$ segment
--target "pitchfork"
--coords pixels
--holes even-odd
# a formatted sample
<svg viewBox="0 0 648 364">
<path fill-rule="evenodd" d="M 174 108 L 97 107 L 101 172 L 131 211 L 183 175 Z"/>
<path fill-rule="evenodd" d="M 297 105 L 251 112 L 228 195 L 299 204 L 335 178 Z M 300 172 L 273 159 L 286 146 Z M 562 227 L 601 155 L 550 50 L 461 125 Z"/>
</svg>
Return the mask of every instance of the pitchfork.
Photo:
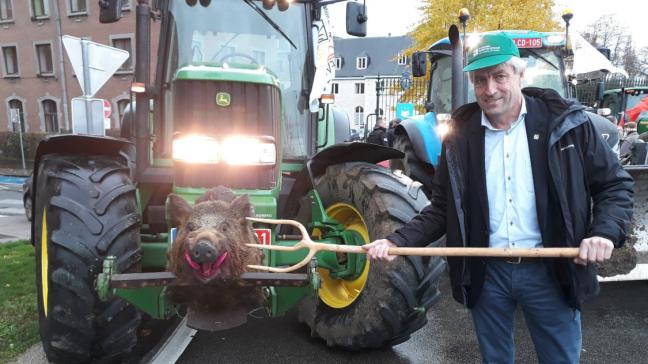
<svg viewBox="0 0 648 364">
<path fill-rule="evenodd" d="M 579 248 L 516 248 L 512 249 L 506 248 L 446 247 L 393 247 L 389 249 L 389 255 L 439 256 L 460 256 L 483 257 L 513 257 L 554 258 L 574 258 L 578 256 Z M 309 249 L 307 256 L 301 261 L 291 266 L 282 268 L 259 265 L 248 265 L 249 268 L 279 273 L 291 272 L 304 266 L 320 251 L 329 251 L 343 253 L 352 253 L 363 254 L 367 253 L 361 246 L 318 243 L 311 240 L 305 227 L 300 223 L 294 220 L 254 218 L 248 217 L 248 221 L 270 224 L 283 224 L 295 226 L 300 230 L 302 238 L 299 242 L 292 246 L 249 244 L 247 246 L 264 249 L 280 251 L 296 251 L 302 249 Z"/>
</svg>

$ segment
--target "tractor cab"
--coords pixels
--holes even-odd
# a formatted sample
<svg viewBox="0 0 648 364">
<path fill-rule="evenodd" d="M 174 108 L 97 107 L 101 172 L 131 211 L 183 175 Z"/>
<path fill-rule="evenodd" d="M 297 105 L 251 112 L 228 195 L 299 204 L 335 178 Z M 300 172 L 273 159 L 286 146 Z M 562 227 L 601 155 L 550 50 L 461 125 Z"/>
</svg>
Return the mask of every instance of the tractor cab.
<svg viewBox="0 0 648 364">
<path fill-rule="evenodd" d="M 307 131 L 313 117 L 308 108 L 308 96 L 314 72 L 313 64 L 306 60 L 313 48 L 308 9 L 305 4 L 295 3 L 283 11 L 276 7 L 265 9 L 259 3 L 234 0 L 213 1 L 209 6 L 192 5 L 184 1 L 168 2 L 167 33 L 162 35 L 163 51 L 159 58 L 166 60 L 155 86 L 159 86 L 162 117 L 156 127 L 162 137 L 155 149 L 157 157 L 192 162 L 191 156 L 198 158 L 213 158 L 208 154 L 187 153 L 185 146 L 196 146 L 196 136 L 206 148 L 212 139 L 223 147 L 232 144 L 233 138 L 247 136 L 252 150 L 261 155 L 235 155 L 223 149 L 220 154 L 230 164 L 256 163 L 261 164 L 275 163 L 277 152 L 289 158 L 303 158 L 309 153 Z"/>
<path fill-rule="evenodd" d="M 520 56 L 527 64 L 524 81 L 524 86 L 530 86 L 554 89 L 564 98 L 567 94 L 568 83 L 565 75 L 565 65 L 562 54 L 565 41 L 564 34 L 555 32 L 515 31 L 502 31 L 507 35 L 512 38 L 520 51 Z M 421 52 L 413 57 L 415 63 L 428 54 L 431 66 L 426 106 L 429 111 L 434 111 L 438 114 L 450 114 L 452 110 L 452 60 L 451 45 L 448 37 L 435 42 L 426 52 Z M 476 43 L 482 35 L 490 32 L 468 34 L 466 38 L 466 46 L 469 50 L 471 45 Z M 467 102 L 475 102 L 475 97 L 472 83 L 466 81 L 467 93 Z M 415 64 L 414 76 L 424 76 L 425 70 Z"/>
</svg>

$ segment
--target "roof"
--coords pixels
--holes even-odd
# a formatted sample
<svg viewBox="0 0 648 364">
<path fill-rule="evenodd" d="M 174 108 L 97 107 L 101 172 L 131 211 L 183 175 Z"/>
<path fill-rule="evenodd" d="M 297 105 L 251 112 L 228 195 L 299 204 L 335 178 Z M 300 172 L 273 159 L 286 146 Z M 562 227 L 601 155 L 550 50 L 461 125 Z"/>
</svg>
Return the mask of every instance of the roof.
<svg viewBox="0 0 648 364">
<path fill-rule="evenodd" d="M 410 65 L 409 57 L 405 65 L 398 65 L 396 58 L 398 54 L 410 47 L 413 43 L 412 39 L 408 36 L 391 36 L 387 37 L 344 38 L 334 37 L 335 57 L 342 59 L 342 65 L 340 69 L 336 70 L 336 78 L 345 77 L 361 77 L 383 75 L 396 75 L 400 76 L 403 72 L 409 71 Z M 359 71 L 356 67 L 356 57 L 367 57 L 367 68 Z"/>
</svg>

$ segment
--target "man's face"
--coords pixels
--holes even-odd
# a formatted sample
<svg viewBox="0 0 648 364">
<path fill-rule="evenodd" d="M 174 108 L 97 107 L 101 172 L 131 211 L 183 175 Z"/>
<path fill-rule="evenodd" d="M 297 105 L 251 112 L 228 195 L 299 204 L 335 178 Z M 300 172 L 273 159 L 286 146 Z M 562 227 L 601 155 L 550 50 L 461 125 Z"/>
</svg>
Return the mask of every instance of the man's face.
<svg viewBox="0 0 648 364">
<path fill-rule="evenodd" d="M 476 99 L 484 113 L 492 120 L 511 115 L 519 111 L 516 107 L 519 106 L 522 95 L 521 91 L 522 85 L 522 75 L 515 73 L 511 65 L 502 64 L 495 66 L 474 71 L 472 77 Z"/>
</svg>

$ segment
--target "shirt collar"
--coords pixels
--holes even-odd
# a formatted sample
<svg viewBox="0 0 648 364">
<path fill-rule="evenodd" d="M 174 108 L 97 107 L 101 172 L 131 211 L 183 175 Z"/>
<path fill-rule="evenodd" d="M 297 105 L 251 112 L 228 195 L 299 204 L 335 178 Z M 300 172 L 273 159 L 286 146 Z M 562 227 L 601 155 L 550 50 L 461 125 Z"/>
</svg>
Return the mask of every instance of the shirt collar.
<svg viewBox="0 0 648 364">
<path fill-rule="evenodd" d="M 522 119 L 523 121 L 527 113 L 526 105 L 524 96 L 522 96 L 522 100 L 520 112 L 516 121 L 511 125 L 511 129 L 512 129 L 519 124 Z M 495 131 L 500 131 L 503 129 L 498 129 L 494 127 L 493 126 L 488 118 L 484 112 L 482 110 L 481 115 L 481 125 L 487 128 L 488 129 Z"/>
</svg>

